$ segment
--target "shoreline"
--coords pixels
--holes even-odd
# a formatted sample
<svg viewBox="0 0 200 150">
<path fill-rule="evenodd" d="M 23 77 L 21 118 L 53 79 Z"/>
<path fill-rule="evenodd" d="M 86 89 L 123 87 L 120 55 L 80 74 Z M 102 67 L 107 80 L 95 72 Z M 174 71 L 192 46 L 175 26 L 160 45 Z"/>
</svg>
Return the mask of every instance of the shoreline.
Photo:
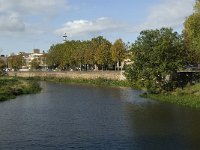
<svg viewBox="0 0 200 150">
<path fill-rule="evenodd" d="M 179 88 L 178 87 L 175 91 L 167 93 L 155 94 L 144 94 L 142 95 L 143 97 L 158 101 L 164 103 L 169 103 L 177 105 L 182 106 L 193 108 L 197 108 L 200 109 L 200 83 L 197 83 L 197 84 L 184 87 L 183 89 Z"/>
<path fill-rule="evenodd" d="M 33 80 L 37 80 L 44 81 L 60 83 L 69 84 L 77 84 L 92 85 L 108 87 L 127 87 L 132 88 L 130 84 L 127 80 L 116 80 L 101 78 L 91 79 L 75 78 L 77 79 L 67 78 L 50 77 L 30 77 L 29 79 Z"/>
<path fill-rule="evenodd" d="M 32 81 L 25 79 L 18 78 L 14 77 L 1 76 L 0 79 L 0 102 L 1 102 L 13 99 L 17 97 L 17 96 L 29 94 L 33 94 L 37 93 L 41 91 L 41 87 L 39 85 L 36 81 Z"/>
<path fill-rule="evenodd" d="M 186 87 L 183 89 L 176 89 L 175 91 L 167 93 L 155 94 L 145 94 L 141 95 L 142 97 L 157 101 L 164 103 L 170 103 L 176 105 L 194 108 L 200 108 L 200 84 L 195 85 Z M 130 84 L 127 80 L 119 80 L 107 79 L 102 77 L 87 79 L 89 78 L 76 78 L 62 77 L 52 76 L 54 77 L 46 76 L 33 76 L 29 77 L 18 77 L 20 78 L 24 78 L 30 80 L 36 80 L 54 82 L 68 84 L 83 84 L 100 86 L 109 87 L 126 87 L 133 88 L 139 90 L 141 90 L 136 87 L 131 86 L 131 82 Z M 199 94 L 194 95 L 194 91 Z"/>
<path fill-rule="evenodd" d="M 161 94 L 143 94 L 140 96 L 154 101 L 158 101 L 162 103 L 170 103 L 176 105 L 187 107 L 196 108 L 200 108 L 200 88 L 199 89 L 199 95 L 194 95 L 194 90 L 198 92 L 196 89 L 198 89 L 198 87 L 200 87 L 200 84 L 196 84 L 198 85 L 190 86 L 189 86 L 183 89 L 177 89 L 174 91 L 169 93 Z M 49 78 L 43 78 L 43 80 L 40 76 L 39 80 L 53 82 L 68 84 L 76 84 L 91 85 L 107 87 L 126 87 L 138 90 L 141 90 L 137 88 L 132 86 L 131 85 L 127 80 L 123 81 L 105 79 L 101 78 L 94 79 L 88 80 L 90 79 L 79 79 L 59 78 L 53 78 L 55 77 Z M 188 92 L 189 90 L 190 88 L 190 92 Z"/>
</svg>

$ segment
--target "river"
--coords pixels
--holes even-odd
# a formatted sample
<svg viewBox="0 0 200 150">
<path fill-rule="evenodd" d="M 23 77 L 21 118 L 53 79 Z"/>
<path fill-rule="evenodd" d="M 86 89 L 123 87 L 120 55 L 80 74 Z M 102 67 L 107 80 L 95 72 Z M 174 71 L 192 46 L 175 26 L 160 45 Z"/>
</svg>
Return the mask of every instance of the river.
<svg viewBox="0 0 200 150">
<path fill-rule="evenodd" d="M 0 150 L 57 150 L 73 149 L 88 150 L 133 150 L 191 150 L 200 149 L 200 110 L 159 103 L 139 97 L 140 91 L 127 88 L 112 88 L 83 85 L 78 85 L 72 84 L 68 85 L 55 83 L 41 82 L 43 89 L 41 93 L 37 94 L 21 96 L 13 100 L 0 103 Z"/>
</svg>

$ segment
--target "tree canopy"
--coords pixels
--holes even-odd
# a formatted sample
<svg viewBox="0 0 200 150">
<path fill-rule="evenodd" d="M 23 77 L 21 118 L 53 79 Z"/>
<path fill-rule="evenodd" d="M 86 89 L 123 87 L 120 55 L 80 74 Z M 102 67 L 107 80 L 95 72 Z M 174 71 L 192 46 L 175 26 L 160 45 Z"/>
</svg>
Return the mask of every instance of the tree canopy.
<svg viewBox="0 0 200 150">
<path fill-rule="evenodd" d="M 31 69 L 39 69 L 40 68 L 39 64 L 40 66 L 40 61 L 39 63 L 38 59 L 33 59 L 30 64 L 31 65 Z"/>
<path fill-rule="evenodd" d="M 132 53 L 134 57 L 132 57 L 133 63 L 126 71 L 126 75 L 129 80 L 134 84 L 136 84 L 142 88 L 144 88 L 150 91 L 154 91 L 171 90 L 174 88 L 176 81 L 172 77 L 179 69 L 183 67 L 185 60 L 184 62 L 185 51 L 182 38 L 177 32 L 173 32 L 172 28 L 163 28 L 159 30 L 146 30 L 141 32 L 138 38 L 132 46 Z"/>
<path fill-rule="evenodd" d="M 119 63 L 125 59 L 126 47 L 122 40 L 121 39 L 117 39 L 112 46 L 111 49 L 112 60 L 113 60 L 115 64 L 116 62 L 118 66 L 119 64 Z M 118 69 L 119 69 L 119 68 L 117 65 Z"/>
<path fill-rule="evenodd" d="M 84 68 L 85 70 L 90 69 L 94 69 L 96 66 L 100 69 L 104 70 L 108 69 L 109 66 L 111 66 L 115 65 L 114 61 L 121 61 L 125 58 L 122 57 L 124 54 L 126 50 L 124 46 L 123 40 L 119 40 L 114 44 L 117 50 L 113 51 L 111 50 L 112 44 L 111 42 L 102 36 L 97 36 L 99 37 L 92 38 L 91 40 L 83 41 L 76 41 L 74 40 L 70 41 L 66 41 L 63 43 L 58 44 L 54 45 L 51 46 L 48 52 L 48 65 L 52 66 L 53 68 L 68 69 L 82 70 Z M 112 57 L 112 55 L 114 56 L 116 57 Z"/>
<path fill-rule="evenodd" d="M 1 70 L 6 67 L 6 64 L 4 60 L 0 58 L 0 70 Z"/>
<path fill-rule="evenodd" d="M 190 63 L 200 63 L 200 1 L 198 0 L 196 0 L 196 2 L 194 8 L 194 13 L 187 18 L 184 24 L 184 36 L 185 44 L 187 49 L 190 50 L 188 56 Z"/>
<path fill-rule="evenodd" d="M 13 69 L 17 70 L 21 68 L 22 68 L 23 63 L 23 59 L 22 55 L 15 55 L 8 57 L 8 61 L 9 67 L 13 68 Z"/>
</svg>

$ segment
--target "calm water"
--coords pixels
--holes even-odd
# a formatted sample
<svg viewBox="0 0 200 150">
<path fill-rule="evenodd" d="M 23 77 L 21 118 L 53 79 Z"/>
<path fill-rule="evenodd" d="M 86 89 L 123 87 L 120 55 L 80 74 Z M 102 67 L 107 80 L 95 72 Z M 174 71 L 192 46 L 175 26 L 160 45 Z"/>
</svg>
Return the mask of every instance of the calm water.
<svg viewBox="0 0 200 150">
<path fill-rule="evenodd" d="M 92 86 L 74 85 L 66 85 L 42 82 L 43 91 L 39 94 L 22 96 L 10 101 L 0 103 L 0 150 L 19 150 L 23 149 L 30 150 L 41 150 L 45 149 L 52 150 L 77 149 L 96 150 L 115 150 L 120 149 L 124 150 L 128 149 L 141 150 L 193 150 L 200 149 L 200 111 L 176 106 L 163 104 L 143 99 L 139 97 L 140 92 L 131 89 L 123 88 L 105 88 Z"/>
</svg>

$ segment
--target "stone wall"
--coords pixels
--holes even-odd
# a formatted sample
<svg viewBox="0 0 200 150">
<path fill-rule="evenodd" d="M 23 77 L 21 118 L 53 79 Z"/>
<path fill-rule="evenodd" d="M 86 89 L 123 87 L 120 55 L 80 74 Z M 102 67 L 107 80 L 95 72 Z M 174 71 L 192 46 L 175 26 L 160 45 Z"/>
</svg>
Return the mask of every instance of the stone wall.
<svg viewBox="0 0 200 150">
<path fill-rule="evenodd" d="M 125 76 L 123 75 L 123 71 L 75 71 L 57 72 L 53 72 L 55 71 L 50 72 L 46 71 L 48 72 L 30 72 L 29 71 L 25 72 L 24 70 L 24 72 L 20 71 L 22 72 L 8 72 L 9 77 L 10 76 L 27 77 L 49 77 L 66 78 L 70 78 L 75 79 L 79 78 L 86 79 L 91 79 L 102 78 L 116 80 L 125 80 Z"/>
</svg>

